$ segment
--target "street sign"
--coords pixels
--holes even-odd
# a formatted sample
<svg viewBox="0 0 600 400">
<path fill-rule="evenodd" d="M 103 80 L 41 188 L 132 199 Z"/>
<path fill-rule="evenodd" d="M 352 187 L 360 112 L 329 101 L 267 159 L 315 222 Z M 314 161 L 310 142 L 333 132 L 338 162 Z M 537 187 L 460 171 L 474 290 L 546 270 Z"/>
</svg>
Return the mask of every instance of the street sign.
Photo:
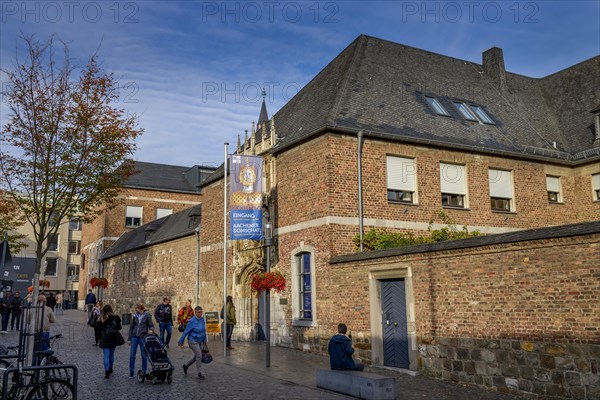
<svg viewBox="0 0 600 400">
<path fill-rule="evenodd" d="M 219 320 L 219 313 L 216 311 L 212 312 L 205 312 L 206 327 L 207 333 L 219 333 L 221 332 Z"/>
</svg>

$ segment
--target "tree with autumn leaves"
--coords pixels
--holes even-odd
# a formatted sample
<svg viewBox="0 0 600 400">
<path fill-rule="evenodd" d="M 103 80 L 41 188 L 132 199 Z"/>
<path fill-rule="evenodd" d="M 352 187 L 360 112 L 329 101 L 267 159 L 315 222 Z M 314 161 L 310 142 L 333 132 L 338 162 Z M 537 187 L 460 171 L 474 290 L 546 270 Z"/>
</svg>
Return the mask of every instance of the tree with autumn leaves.
<svg viewBox="0 0 600 400">
<path fill-rule="evenodd" d="M 16 206 L 17 215 L 33 227 L 36 250 L 36 266 L 34 282 L 38 283 L 42 260 L 48 250 L 48 237 L 58 232 L 60 222 L 77 218 L 87 223 L 98 216 L 104 208 L 116 205 L 124 181 L 134 173 L 131 158 L 136 149 L 135 139 L 143 132 L 137 125 L 137 116 L 128 114 L 115 105 L 119 100 L 118 82 L 114 76 L 101 68 L 96 55 L 90 57 L 86 64 L 81 66 L 73 65 L 68 46 L 54 35 L 42 42 L 32 37 L 22 37 L 23 48 L 17 51 L 12 69 L 1 69 L 5 83 L 2 94 L 9 110 L 8 120 L 2 128 L 0 139 L 0 193 L 9 205 Z"/>
</svg>

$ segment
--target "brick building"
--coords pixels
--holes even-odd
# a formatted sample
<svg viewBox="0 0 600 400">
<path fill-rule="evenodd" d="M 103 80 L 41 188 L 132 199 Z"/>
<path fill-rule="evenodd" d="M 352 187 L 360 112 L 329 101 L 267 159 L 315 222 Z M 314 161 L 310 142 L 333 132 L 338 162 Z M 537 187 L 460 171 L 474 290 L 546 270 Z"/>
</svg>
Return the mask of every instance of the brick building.
<svg viewBox="0 0 600 400">
<path fill-rule="evenodd" d="M 121 196 L 122 202 L 112 209 L 106 209 L 96 220 L 83 226 L 81 244 L 83 258 L 81 278 L 79 282 L 80 293 L 87 293 L 90 278 L 96 276 L 102 276 L 103 272 L 98 261 L 101 254 L 124 233 L 133 230 L 141 225 L 173 213 L 199 204 L 201 198 L 199 185 L 200 181 L 213 172 L 214 168 L 202 166 L 187 167 L 141 162 L 135 162 L 135 172 L 123 186 L 124 190 Z M 79 306 L 83 305 L 84 298 L 80 295 Z"/>
<path fill-rule="evenodd" d="M 545 323 L 556 324 L 571 341 L 585 340 L 597 352 L 598 332 L 590 328 L 589 310 L 568 320 L 564 308 L 550 306 L 544 321 L 533 318 L 539 304 L 550 298 L 522 296 L 523 310 L 516 310 L 510 288 L 531 285 L 531 274 L 545 276 L 586 262 L 588 252 L 598 253 L 597 240 L 578 245 L 568 240 L 563 250 L 578 254 L 575 263 L 555 260 L 561 253 L 530 243 L 535 237 L 523 236 L 520 250 L 507 246 L 501 257 L 493 252 L 465 250 L 466 258 L 454 253 L 452 263 L 438 266 L 436 250 L 421 247 L 414 260 L 399 256 L 382 262 L 391 273 L 379 273 L 377 262 L 363 262 L 360 255 L 347 260 L 338 258 L 356 252 L 352 240 L 362 227 L 426 233 L 431 220 L 435 229 L 446 225 L 437 217 L 440 209 L 458 224 L 488 235 L 471 242 L 485 247 L 488 239 L 536 228 L 600 220 L 600 71 L 600 56 L 537 80 L 505 71 L 502 50 L 493 48 L 483 53 L 482 65 L 361 35 L 331 62 L 271 119 L 263 112 L 251 134 L 236 145 L 235 153 L 264 156 L 265 205 L 275 226 L 275 244 L 271 265 L 288 277 L 288 290 L 271 298 L 271 336 L 273 343 L 313 351 L 324 351 L 324 345 L 340 320 L 347 323 L 358 342 L 360 356 L 372 363 L 415 370 L 422 369 L 433 375 L 507 389 L 550 394 L 559 389 L 523 387 L 509 374 L 466 374 L 480 377 L 460 378 L 459 365 L 480 368 L 479 360 L 425 355 L 447 340 L 499 339 L 532 341 L 534 347 L 545 341 L 558 341 L 558 337 L 545 336 Z M 180 214 L 178 227 L 163 221 L 168 230 L 180 233 L 173 240 L 139 242 L 133 249 L 123 237 L 101 260 L 115 280 L 128 260 L 146 260 L 138 267 L 142 277 L 156 276 L 148 285 L 111 286 L 106 296 L 131 304 L 140 301 L 158 305 L 161 294 L 172 294 L 177 304 L 196 295 L 194 271 L 199 270 L 198 297 L 205 310 L 220 310 L 223 286 L 223 167 L 202 182 L 201 232 L 190 231 Z M 239 321 L 234 334 L 239 339 L 256 339 L 263 328 L 262 306 L 248 286 L 252 273 L 265 267 L 264 251 L 261 242 L 241 241 L 227 243 L 228 291 L 235 298 Z M 381 318 L 404 308 L 405 319 L 385 337 Z M 538 291 L 558 292 L 562 282 L 550 278 L 534 288 Z M 498 320 L 498 329 L 492 323 L 505 307 L 519 314 L 518 320 Z M 167 276 L 160 275 L 163 254 L 178 262 Z M 536 256 L 535 268 L 508 272 L 522 264 L 530 251 Z M 472 297 L 455 310 L 451 302 L 463 291 Z M 578 269 L 580 279 L 598 280 L 592 264 L 589 273 Z M 409 350 L 393 347 L 402 337 L 411 339 Z M 597 300 L 599 289 L 592 284 L 584 295 Z M 485 294 L 489 300 L 479 310 L 478 295 Z M 485 285 L 503 287 L 492 297 Z M 505 329 L 511 322 L 523 326 L 524 331 Z M 406 279 L 418 271 L 418 285 Z M 176 284 L 161 285 L 178 277 L 187 277 Z M 383 292 L 393 301 L 389 304 L 380 301 Z M 467 288 L 472 279 L 481 277 L 474 288 Z M 465 263 L 486 272 L 465 270 Z M 456 369 L 446 367 L 458 360 Z M 465 323 L 471 331 L 460 330 Z"/>
</svg>

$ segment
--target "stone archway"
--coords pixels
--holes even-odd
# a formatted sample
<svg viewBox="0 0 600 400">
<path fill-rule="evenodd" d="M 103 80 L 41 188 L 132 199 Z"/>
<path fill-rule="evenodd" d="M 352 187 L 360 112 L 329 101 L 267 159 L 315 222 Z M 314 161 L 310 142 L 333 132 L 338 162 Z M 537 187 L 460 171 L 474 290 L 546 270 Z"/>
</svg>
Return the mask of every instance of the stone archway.
<svg viewBox="0 0 600 400">
<path fill-rule="evenodd" d="M 233 269 L 234 279 L 232 291 L 234 298 L 234 303 L 236 307 L 237 323 L 234 333 L 235 340 L 255 340 L 257 336 L 259 309 L 258 299 L 255 293 L 252 292 L 250 285 L 251 276 L 264 270 L 264 254 L 262 245 L 260 241 L 246 240 L 236 241 L 233 247 L 233 261 L 232 265 Z"/>
</svg>

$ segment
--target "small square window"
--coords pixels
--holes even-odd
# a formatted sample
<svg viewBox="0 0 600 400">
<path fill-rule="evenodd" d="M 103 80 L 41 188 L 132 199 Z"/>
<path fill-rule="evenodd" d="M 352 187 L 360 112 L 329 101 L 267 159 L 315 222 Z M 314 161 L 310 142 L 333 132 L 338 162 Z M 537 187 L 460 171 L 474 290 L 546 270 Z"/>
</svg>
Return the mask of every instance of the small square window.
<svg viewBox="0 0 600 400">
<path fill-rule="evenodd" d="M 429 96 L 425 96 L 425 98 L 427 102 L 433 109 L 438 115 L 449 116 L 451 115 L 448 112 L 443 106 L 438 99 Z"/>
<path fill-rule="evenodd" d="M 132 206 L 127 206 L 126 210 L 125 227 L 135 228 L 141 226 L 142 222 L 142 207 Z"/>
<path fill-rule="evenodd" d="M 80 241 L 69 241 L 68 246 L 68 254 L 80 254 Z"/>
</svg>

